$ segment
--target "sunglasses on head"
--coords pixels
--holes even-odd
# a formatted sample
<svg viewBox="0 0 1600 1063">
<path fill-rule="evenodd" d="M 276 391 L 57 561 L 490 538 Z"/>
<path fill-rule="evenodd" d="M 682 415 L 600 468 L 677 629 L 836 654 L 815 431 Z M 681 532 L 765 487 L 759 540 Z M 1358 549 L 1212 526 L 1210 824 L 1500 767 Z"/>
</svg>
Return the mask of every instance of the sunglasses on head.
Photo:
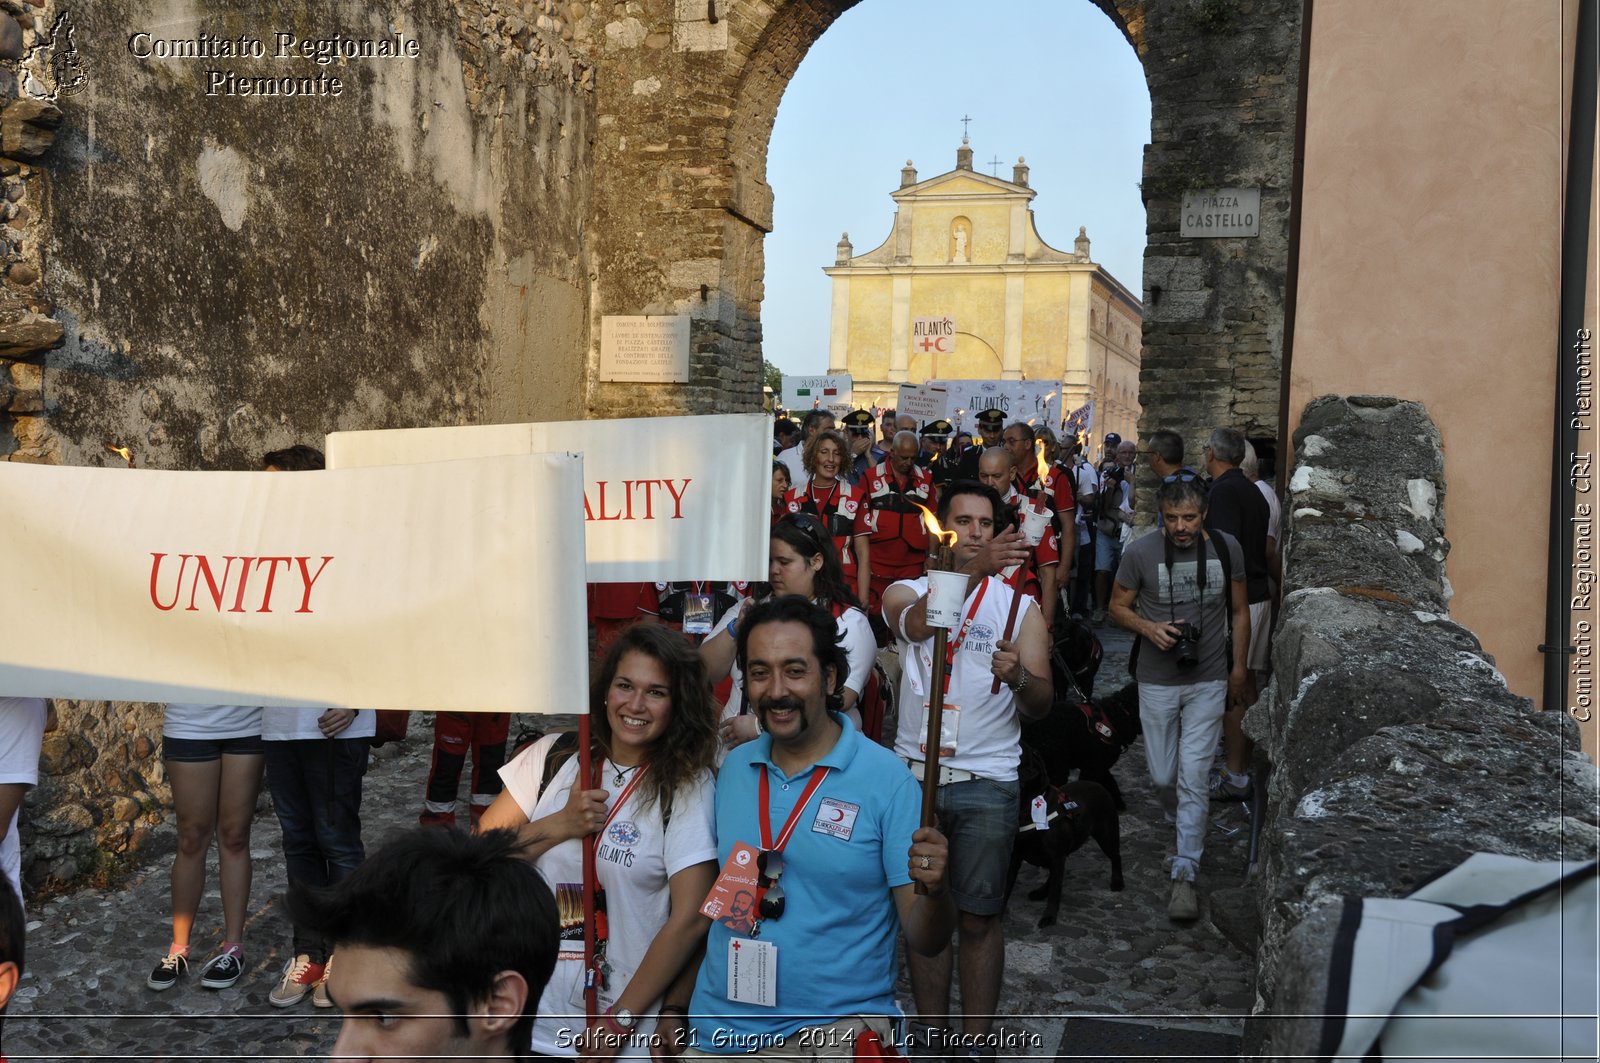
<svg viewBox="0 0 1600 1063">
<path fill-rule="evenodd" d="M 761 850 L 758 855 L 759 886 L 765 891 L 759 906 L 759 913 L 762 919 L 776 920 L 781 917 L 785 908 L 785 897 L 781 885 L 777 882 L 783 871 L 781 854 L 774 850 Z"/>
<path fill-rule="evenodd" d="M 820 548 L 823 529 L 817 518 L 809 514 L 792 514 L 787 518 L 791 524 Z"/>
</svg>

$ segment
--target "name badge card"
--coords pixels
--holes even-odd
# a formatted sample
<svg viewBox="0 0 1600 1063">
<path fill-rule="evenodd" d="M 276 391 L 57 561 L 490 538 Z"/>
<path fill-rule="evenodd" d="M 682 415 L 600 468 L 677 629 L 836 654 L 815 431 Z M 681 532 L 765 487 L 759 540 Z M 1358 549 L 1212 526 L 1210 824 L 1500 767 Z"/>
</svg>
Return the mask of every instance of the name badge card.
<svg viewBox="0 0 1600 1063">
<path fill-rule="evenodd" d="M 727 925 L 735 934 L 750 935 L 757 917 L 756 904 L 758 880 L 758 851 L 745 843 L 736 841 L 731 852 L 700 909 L 702 915 Z"/>
<path fill-rule="evenodd" d="M 957 740 L 959 729 L 960 707 L 947 703 L 943 708 L 941 719 L 940 744 L 940 757 L 953 755 L 957 750 Z M 925 729 L 923 733 L 924 741 L 919 743 L 919 748 L 925 757 L 927 753 Z M 924 721 L 931 709 L 931 702 L 924 701 Z"/>
<path fill-rule="evenodd" d="M 754 939 L 736 938 L 728 942 L 728 997 L 732 1001 L 766 1007 L 776 1007 L 777 947 L 771 942 Z"/>
<path fill-rule="evenodd" d="M 700 594 L 690 593 L 685 596 L 685 604 L 683 618 L 683 631 L 687 634 L 702 635 L 709 634 L 713 627 L 713 598 L 711 594 Z"/>
</svg>

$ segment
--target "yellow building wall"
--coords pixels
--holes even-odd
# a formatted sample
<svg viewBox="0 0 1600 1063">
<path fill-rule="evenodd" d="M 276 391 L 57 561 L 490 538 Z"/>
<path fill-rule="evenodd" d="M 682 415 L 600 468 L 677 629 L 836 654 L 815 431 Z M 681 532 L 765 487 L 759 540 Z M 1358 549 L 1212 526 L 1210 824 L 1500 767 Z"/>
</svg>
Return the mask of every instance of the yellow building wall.
<svg viewBox="0 0 1600 1063">
<path fill-rule="evenodd" d="M 888 370 L 892 322 L 892 281 L 887 273 L 881 275 L 869 274 L 852 276 L 850 287 L 848 340 L 851 372 L 859 379 L 885 379 Z"/>
</svg>

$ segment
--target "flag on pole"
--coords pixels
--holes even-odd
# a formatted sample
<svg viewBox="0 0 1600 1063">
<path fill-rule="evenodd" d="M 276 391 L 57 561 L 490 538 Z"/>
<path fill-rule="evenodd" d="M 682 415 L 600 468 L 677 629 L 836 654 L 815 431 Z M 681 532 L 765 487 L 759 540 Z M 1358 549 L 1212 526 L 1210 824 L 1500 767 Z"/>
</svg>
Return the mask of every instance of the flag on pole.
<svg viewBox="0 0 1600 1063">
<path fill-rule="evenodd" d="M 1086 442 L 1091 436 L 1095 401 L 1091 399 L 1082 406 L 1071 412 L 1064 421 L 1064 432 L 1073 435 L 1081 442 Z"/>
</svg>

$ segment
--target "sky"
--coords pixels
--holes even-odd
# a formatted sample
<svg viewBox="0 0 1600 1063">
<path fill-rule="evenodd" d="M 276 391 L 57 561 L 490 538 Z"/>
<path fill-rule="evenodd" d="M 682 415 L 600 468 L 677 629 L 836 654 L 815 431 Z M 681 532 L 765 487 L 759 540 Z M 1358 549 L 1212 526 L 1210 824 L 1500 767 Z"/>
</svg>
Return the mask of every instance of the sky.
<svg viewBox="0 0 1600 1063">
<path fill-rule="evenodd" d="M 827 368 L 832 283 L 821 268 L 832 265 L 840 232 L 848 231 L 857 255 L 876 248 L 890 233 L 901 167 L 911 158 L 922 181 L 953 169 L 966 115 L 977 170 L 1009 178 L 1018 155 L 1027 158 L 1036 229 L 1047 244 L 1070 253 L 1080 225 L 1092 240 L 1091 257 L 1137 295 L 1141 289 L 1145 218 L 1138 186 L 1150 125 L 1150 99 L 1137 56 L 1111 20 L 1086 0 L 1018 0 L 980 5 L 968 0 L 864 0 L 839 18 L 809 51 L 781 100 L 769 149 L 767 180 L 774 190 L 774 230 L 765 240 L 765 299 L 761 308 L 765 358 L 789 374 L 823 374 Z"/>
</svg>

